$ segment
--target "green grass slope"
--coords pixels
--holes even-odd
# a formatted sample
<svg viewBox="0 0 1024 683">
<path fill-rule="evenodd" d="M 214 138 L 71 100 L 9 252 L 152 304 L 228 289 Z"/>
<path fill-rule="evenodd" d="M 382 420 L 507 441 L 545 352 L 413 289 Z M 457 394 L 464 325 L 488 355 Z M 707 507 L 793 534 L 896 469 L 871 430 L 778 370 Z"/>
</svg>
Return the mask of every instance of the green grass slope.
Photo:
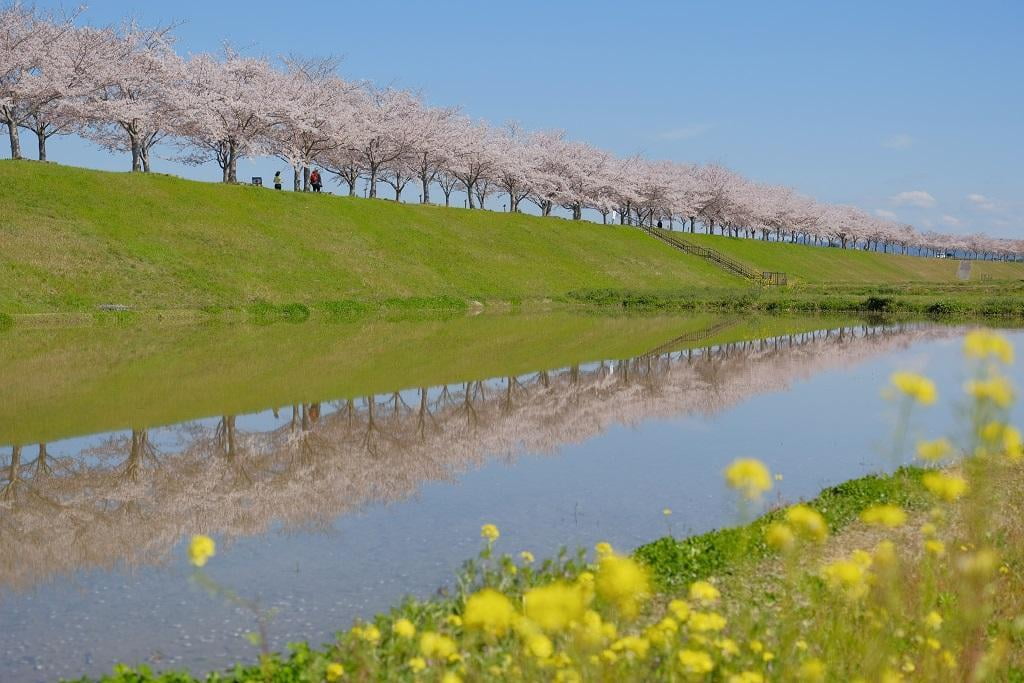
<svg viewBox="0 0 1024 683">
<path fill-rule="evenodd" d="M 34 162 L 0 161 L 0 313 L 90 310 L 100 303 L 117 303 L 145 309 L 239 306 L 261 298 L 276 303 L 448 295 L 457 297 L 510 299 L 555 296 L 577 288 L 603 287 L 647 290 L 747 285 L 698 258 L 670 249 L 635 230 L 517 214 L 433 207 L 195 182 L 167 176 L 103 172 Z"/>
<path fill-rule="evenodd" d="M 684 238 L 699 245 L 717 250 L 758 270 L 786 272 L 791 282 L 824 283 L 891 284 L 908 282 L 947 283 L 958 282 L 957 272 L 959 260 L 896 255 L 859 250 L 821 247 L 718 236 L 684 233 Z M 970 282 L 1024 279 L 1024 263 L 973 261 Z"/>
</svg>

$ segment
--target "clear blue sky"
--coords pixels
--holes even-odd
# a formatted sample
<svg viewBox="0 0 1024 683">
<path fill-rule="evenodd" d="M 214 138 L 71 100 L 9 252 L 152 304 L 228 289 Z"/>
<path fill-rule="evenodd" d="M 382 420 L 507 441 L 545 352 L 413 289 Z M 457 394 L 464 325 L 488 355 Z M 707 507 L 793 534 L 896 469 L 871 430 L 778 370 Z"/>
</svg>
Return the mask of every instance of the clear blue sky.
<svg viewBox="0 0 1024 683">
<path fill-rule="evenodd" d="M 271 56 L 288 53 L 341 55 L 343 76 L 420 90 L 431 104 L 460 105 L 466 113 L 498 123 L 514 118 L 529 128 L 557 128 L 622 155 L 641 152 L 653 158 L 723 163 L 757 180 L 785 184 L 826 201 L 850 203 L 928 228 L 962 231 L 981 230 L 1000 236 L 1024 237 L 1024 90 L 1021 36 L 1024 32 L 1023 0 L 728 1 L 518 0 L 514 2 L 408 2 L 179 0 L 172 2 L 93 0 L 84 17 L 93 24 L 106 24 L 132 14 L 144 23 L 179 21 L 180 52 L 215 51 L 225 39 L 249 52 Z M 123 169 L 127 163 L 73 139 L 53 140 L 51 158 L 65 163 Z M 214 180 L 216 168 L 190 169 L 159 160 L 155 169 Z M 240 167 L 240 175 L 270 175 L 279 162 L 265 161 Z"/>
</svg>

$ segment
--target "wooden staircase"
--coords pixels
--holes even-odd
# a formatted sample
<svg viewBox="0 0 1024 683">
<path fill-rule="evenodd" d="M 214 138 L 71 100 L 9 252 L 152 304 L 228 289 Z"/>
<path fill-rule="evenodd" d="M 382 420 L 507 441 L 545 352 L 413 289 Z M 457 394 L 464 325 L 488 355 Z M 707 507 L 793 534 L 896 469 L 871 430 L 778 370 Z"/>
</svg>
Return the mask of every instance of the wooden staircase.
<svg viewBox="0 0 1024 683">
<path fill-rule="evenodd" d="M 677 234 L 643 226 L 639 226 L 645 233 L 681 251 L 701 257 L 713 263 L 717 266 L 727 271 L 763 286 L 785 286 L 788 282 L 786 273 L 763 271 L 756 271 L 716 250 L 696 245 Z"/>
</svg>

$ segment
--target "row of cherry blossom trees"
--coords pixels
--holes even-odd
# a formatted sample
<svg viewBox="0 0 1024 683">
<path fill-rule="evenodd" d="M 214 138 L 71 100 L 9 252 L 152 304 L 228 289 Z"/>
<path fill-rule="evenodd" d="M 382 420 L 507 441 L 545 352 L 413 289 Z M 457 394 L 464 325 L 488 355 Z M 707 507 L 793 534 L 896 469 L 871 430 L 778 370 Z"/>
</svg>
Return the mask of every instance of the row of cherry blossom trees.
<svg viewBox="0 0 1024 683">
<path fill-rule="evenodd" d="M 509 211 L 519 211 L 527 201 L 546 217 L 559 207 L 578 220 L 588 211 L 603 221 L 674 228 L 735 236 L 906 253 L 967 254 L 984 258 L 1023 258 L 1024 241 L 919 232 L 909 225 L 879 218 L 854 207 L 821 203 L 782 186 L 756 183 L 718 165 L 695 165 L 633 157 L 621 158 L 555 131 L 526 131 L 513 123 L 499 128 L 467 117 L 455 109 L 427 106 L 416 93 L 341 78 L 335 60 L 286 58 L 278 64 L 225 48 L 221 54 L 178 55 L 170 28 L 143 28 L 133 23 L 103 29 L 79 24 L 76 16 L 49 16 L 17 4 L 0 9 L 0 124 L 6 124 L 13 159 L 23 156 L 19 130 L 36 134 L 39 159 L 46 160 L 46 141 L 54 135 L 76 133 L 111 151 L 131 154 L 133 171 L 150 171 L 154 147 L 165 142 L 177 158 L 197 165 L 213 161 L 222 169 L 224 182 L 236 182 L 240 158 L 274 156 L 292 166 L 294 190 L 309 189 L 310 168 L 323 167 L 353 196 L 362 181 L 369 197 L 377 197 L 383 184 L 399 199 L 407 186 L 416 186 L 422 202 L 430 203 L 432 189 L 440 189 L 448 206 L 454 192 L 464 193 L 469 208 L 485 208 L 492 196 L 502 194 Z"/>
</svg>

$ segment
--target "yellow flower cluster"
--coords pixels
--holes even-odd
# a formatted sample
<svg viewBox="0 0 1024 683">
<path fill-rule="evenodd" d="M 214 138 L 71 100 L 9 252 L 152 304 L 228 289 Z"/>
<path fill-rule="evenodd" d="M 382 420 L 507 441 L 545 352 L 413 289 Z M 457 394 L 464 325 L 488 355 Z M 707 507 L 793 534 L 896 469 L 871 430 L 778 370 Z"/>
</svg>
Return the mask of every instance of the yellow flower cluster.
<svg viewBox="0 0 1024 683">
<path fill-rule="evenodd" d="M 197 567 L 204 567 L 209 558 L 215 555 L 216 546 L 214 540 L 208 536 L 204 535 L 196 535 L 191 538 L 188 550 L 189 559 L 192 564 Z"/>
<path fill-rule="evenodd" d="M 462 619 L 464 624 L 468 628 L 477 628 L 496 636 L 501 636 L 508 632 L 516 615 L 516 611 L 509 599 L 501 593 L 493 589 L 484 589 L 469 597 L 466 603 Z"/>
<path fill-rule="evenodd" d="M 799 536 L 817 542 L 822 542 L 828 538 L 829 533 L 827 524 L 823 516 L 815 510 L 805 505 L 800 504 L 791 507 L 786 511 L 785 520 Z"/>
<path fill-rule="evenodd" d="M 1006 364 L 1012 364 L 1014 360 L 1014 350 L 1011 344 L 1005 337 L 987 330 L 976 330 L 967 334 L 964 341 L 964 353 L 969 357 L 980 359 L 994 358 Z"/>
<path fill-rule="evenodd" d="M 899 392 L 924 405 L 930 405 L 934 403 L 937 397 L 936 387 L 930 379 L 915 373 L 907 372 L 896 372 L 891 377 L 891 383 Z"/>
<path fill-rule="evenodd" d="M 898 506 L 889 504 L 871 506 L 863 511 L 860 516 L 862 521 L 869 524 L 893 528 L 900 527 L 906 522 L 907 516 L 905 511 Z"/>
<path fill-rule="evenodd" d="M 957 475 L 948 474 L 933 471 L 925 473 L 922 477 L 922 482 L 926 489 L 938 498 L 946 502 L 953 502 L 959 499 L 967 490 L 967 482 L 964 478 Z"/>
<path fill-rule="evenodd" d="M 761 461 L 751 458 L 742 458 L 734 461 L 727 467 L 724 474 L 729 486 L 740 491 L 748 500 L 756 500 L 772 488 L 772 478 L 769 470 Z"/>
<path fill-rule="evenodd" d="M 1009 380 L 1001 376 L 993 376 L 986 379 L 969 381 L 966 386 L 967 393 L 977 401 L 988 401 L 1001 408 L 1008 408 L 1014 402 L 1014 390 Z"/>
<path fill-rule="evenodd" d="M 481 537 L 488 541 L 493 543 L 495 541 L 501 536 L 498 528 L 496 525 L 488 523 L 483 525 L 481 528 Z"/>
<path fill-rule="evenodd" d="M 822 572 L 823 577 L 831 588 L 842 593 L 845 597 L 851 600 L 858 600 L 867 595 L 869 588 L 869 577 L 870 557 L 865 553 L 854 553 L 850 558 L 837 560 L 823 567 Z"/>
</svg>

